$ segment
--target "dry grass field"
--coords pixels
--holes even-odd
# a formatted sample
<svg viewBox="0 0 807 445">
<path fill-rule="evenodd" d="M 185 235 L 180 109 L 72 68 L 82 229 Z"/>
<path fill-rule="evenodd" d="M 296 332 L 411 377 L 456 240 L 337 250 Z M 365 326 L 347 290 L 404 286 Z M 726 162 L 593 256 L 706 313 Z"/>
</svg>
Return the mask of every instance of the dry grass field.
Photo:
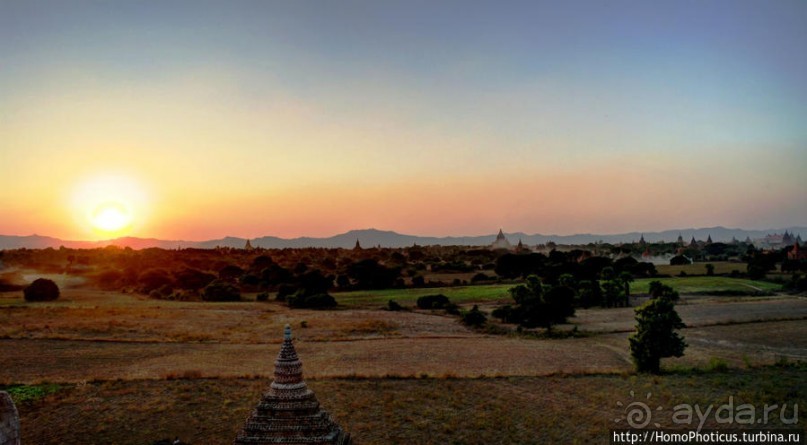
<svg viewBox="0 0 807 445">
<path fill-rule="evenodd" d="M 733 399 L 735 404 L 752 403 L 760 412 L 766 404 L 787 404 L 786 419 L 793 418 L 793 404 L 804 405 L 807 400 L 807 384 L 804 364 L 690 374 L 673 374 L 664 376 L 602 375 L 462 379 L 309 379 L 308 383 L 328 411 L 363 445 L 414 444 L 609 444 L 608 429 L 625 426 L 625 405 L 637 399 L 645 400 L 648 393 L 655 409 L 653 420 L 665 427 L 697 427 L 697 424 L 677 424 L 672 421 L 673 407 L 681 403 L 719 406 Z M 65 386 L 42 399 L 19 404 L 24 431 L 23 443 L 34 444 L 92 445 L 97 444 L 141 445 L 157 439 L 179 437 L 194 444 L 223 445 L 231 443 L 235 433 L 268 384 L 266 379 L 197 379 L 108 381 Z M 726 427 L 711 416 L 704 427 Z M 785 427 L 775 416 L 767 426 Z"/>
<path fill-rule="evenodd" d="M 24 304 L 18 292 L 0 294 L 0 385 L 30 385 L 15 388 L 56 388 L 52 394 L 19 401 L 26 444 L 143 444 L 176 434 L 194 444 L 227 444 L 271 377 L 283 326 L 291 323 L 307 377 L 323 403 L 362 444 L 419 443 L 607 443 L 606 433 L 619 413 L 615 402 L 628 399 L 632 390 L 656 393 L 663 404 L 696 400 L 720 400 L 735 392 L 756 401 L 805 400 L 804 365 L 774 367 L 774 363 L 807 361 L 807 299 L 788 296 L 760 297 L 686 297 L 677 308 L 688 328 L 681 331 L 689 344 L 685 357 L 663 361 L 670 374 L 658 377 L 633 376 L 627 341 L 634 324 L 632 308 L 578 310 L 570 325 L 558 326 L 559 332 L 577 328 L 577 336 L 557 339 L 518 333 L 502 324 L 496 334 L 471 330 L 441 311 L 412 310 L 393 312 L 380 309 L 393 292 L 337 295 L 342 307 L 334 311 L 292 310 L 277 302 L 203 303 L 152 300 L 133 294 L 71 288 L 57 302 Z M 506 294 L 506 286 L 459 287 L 445 293 L 466 308 L 477 302 L 488 311 Z M 398 292 L 398 299 L 409 308 L 424 289 L 414 294 Z"/>
</svg>

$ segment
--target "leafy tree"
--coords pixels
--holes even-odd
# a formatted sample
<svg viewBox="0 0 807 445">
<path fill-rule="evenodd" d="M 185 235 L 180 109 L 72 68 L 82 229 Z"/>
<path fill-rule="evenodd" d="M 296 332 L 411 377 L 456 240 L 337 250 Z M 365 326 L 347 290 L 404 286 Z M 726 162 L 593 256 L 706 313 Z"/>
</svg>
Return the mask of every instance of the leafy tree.
<svg viewBox="0 0 807 445">
<path fill-rule="evenodd" d="M 412 277 L 412 286 L 415 287 L 421 287 L 425 286 L 425 279 L 423 275 L 416 275 Z"/>
<path fill-rule="evenodd" d="M 333 285 L 334 279 L 334 275 L 325 275 L 317 269 L 312 269 L 297 277 L 298 288 L 298 292 L 308 296 L 327 293 Z"/>
<path fill-rule="evenodd" d="M 574 289 L 577 288 L 577 280 L 573 274 L 566 273 L 559 276 L 558 283 L 562 286 L 570 287 Z"/>
<path fill-rule="evenodd" d="M 602 284 L 603 293 L 602 304 L 601 302 L 602 307 L 616 307 L 621 306 L 624 301 L 624 286 L 616 279 L 613 278 L 608 280 L 604 280 Z"/>
<path fill-rule="evenodd" d="M 622 271 L 619 275 L 618 279 L 622 284 L 624 288 L 625 305 L 626 307 L 630 305 L 629 301 L 630 293 L 630 283 L 634 281 L 634 279 L 631 273 Z"/>
<path fill-rule="evenodd" d="M 205 287 L 202 293 L 202 299 L 205 301 L 239 301 L 241 297 L 239 289 L 231 283 L 219 280 L 215 280 Z"/>
<path fill-rule="evenodd" d="M 630 256 L 626 256 L 616 260 L 613 265 L 616 271 L 621 272 L 629 272 L 633 273 L 634 269 L 638 266 L 639 262 L 634 257 Z"/>
<path fill-rule="evenodd" d="M 675 310 L 673 301 L 667 298 L 656 298 L 635 309 L 636 317 L 636 332 L 629 338 L 630 350 L 638 372 L 658 373 L 660 369 L 660 359 L 666 357 L 678 357 L 682 356 L 687 345 L 684 340 L 675 330 L 686 327 Z"/>
<path fill-rule="evenodd" d="M 260 255 L 253 259 L 253 260 L 249 269 L 255 272 L 259 272 L 264 269 L 271 266 L 271 265 L 275 264 L 274 260 L 270 256 L 264 255 Z"/>
<path fill-rule="evenodd" d="M 680 297 L 677 291 L 676 291 L 671 287 L 663 284 L 659 281 L 653 281 L 649 283 L 649 293 L 652 298 L 660 298 L 669 300 L 674 302 L 679 300 Z"/>
<path fill-rule="evenodd" d="M 688 265 L 692 263 L 690 259 L 683 255 L 677 255 L 670 259 L 670 265 Z"/>
<path fill-rule="evenodd" d="M 706 275 L 709 276 L 713 276 L 714 274 L 715 266 L 712 264 L 707 264 L 705 265 L 706 271 Z"/>
<path fill-rule="evenodd" d="M 493 315 L 509 323 L 516 323 L 523 327 L 532 328 L 540 326 L 550 329 L 553 324 L 565 322 L 566 318 L 574 313 L 573 304 L 575 293 L 572 288 L 565 286 L 555 286 L 545 293 L 543 285 L 537 275 L 529 275 L 524 284 L 520 284 L 508 290 L 516 303 L 515 306 L 505 306 L 494 310 Z"/>
<path fill-rule="evenodd" d="M 186 268 L 174 274 L 175 278 L 176 286 L 181 289 L 194 290 L 202 289 L 216 279 L 215 275 L 191 268 Z"/>
<path fill-rule="evenodd" d="M 602 305 L 603 303 L 602 289 L 598 280 L 583 280 L 578 283 L 579 292 L 578 297 L 579 304 L 584 308 L 588 308 L 597 305 Z"/>
<path fill-rule="evenodd" d="M 137 281 L 140 287 L 140 291 L 147 294 L 154 290 L 158 289 L 164 286 L 173 286 L 174 280 L 166 270 L 162 269 L 158 269 L 149 269 L 143 272 L 137 277 Z"/>
<path fill-rule="evenodd" d="M 568 286 L 559 285 L 551 288 L 544 294 L 544 300 L 548 310 L 550 319 L 552 323 L 564 323 L 567 318 L 574 315 L 574 304 L 576 293 L 574 289 Z"/>
<path fill-rule="evenodd" d="M 27 301 L 32 302 L 53 301 L 59 298 L 60 294 L 60 290 L 54 281 L 43 278 L 39 278 L 35 280 L 28 286 L 23 289 L 24 299 Z"/>
<path fill-rule="evenodd" d="M 347 274 L 355 283 L 356 289 L 385 289 L 393 287 L 397 278 L 400 276 L 400 270 L 396 268 L 388 268 L 380 264 L 375 259 L 364 259 L 349 265 L 347 269 Z"/>
<path fill-rule="evenodd" d="M 222 280 L 229 281 L 234 281 L 244 274 L 244 270 L 236 265 L 230 264 L 221 268 L 218 273 L 218 278 Z"/>
</svg>

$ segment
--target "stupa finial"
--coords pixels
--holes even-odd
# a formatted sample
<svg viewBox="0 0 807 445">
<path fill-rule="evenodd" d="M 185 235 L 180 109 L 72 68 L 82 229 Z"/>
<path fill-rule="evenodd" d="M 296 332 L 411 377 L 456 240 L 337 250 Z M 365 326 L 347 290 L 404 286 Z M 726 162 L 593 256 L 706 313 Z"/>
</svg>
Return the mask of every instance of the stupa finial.
<svg viewBox="0 0 807 445">
<path fill-rule="evenodd" d="M 286 324 L 284 330 L 284 340 L 290 340 L 292 339 L 291 326 L 288 324 Z"/>
</svg>

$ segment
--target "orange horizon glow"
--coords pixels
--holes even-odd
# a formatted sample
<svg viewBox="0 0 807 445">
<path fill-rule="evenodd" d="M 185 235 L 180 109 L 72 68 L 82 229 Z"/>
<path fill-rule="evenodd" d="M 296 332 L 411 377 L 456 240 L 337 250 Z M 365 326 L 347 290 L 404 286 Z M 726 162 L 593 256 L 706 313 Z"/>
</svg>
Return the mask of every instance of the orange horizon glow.
<svg viewBox="0 0 807 445">
<path fill-rule="evenodd" d="M 180 0 L 126 5 L 0 2 L 0 57 L 0 235 L 46 235 L 68 240 L 98 240 L 124 236 L 194 241 L 233 236 L 326 237 L 353 229 L 374 228 L 424 236 L 465 236 L 518 231 L 533 234 L 617 233 L 717 226 L 765 229 L 807 225 L 805 133 L 807 64 L 795 55 L 806 54 L 805 3 L 742 3 L 728 10 L 716 2 L 694 11 L 685 5 L 636 4 L 624 9 L 600 3 L 532 2 L 504 7 L 492 1 L 461 7 L 441 1 L 422 9 L 407 2 L 370 2 L 357 11 L 329 2 L 217 2 L 201 5 Z"/>
</svg>

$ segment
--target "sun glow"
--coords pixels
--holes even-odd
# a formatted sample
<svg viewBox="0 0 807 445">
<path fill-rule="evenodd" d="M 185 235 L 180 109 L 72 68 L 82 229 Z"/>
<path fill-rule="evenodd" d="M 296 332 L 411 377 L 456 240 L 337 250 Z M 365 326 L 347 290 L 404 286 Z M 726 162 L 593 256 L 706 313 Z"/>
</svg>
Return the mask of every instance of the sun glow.
<svg viewBox="0 0 807 445">
<path fill-rule="evenodd" d="M 127 234 L 137 227 L 142 225 L 146 215 L 147 198 L 144 187 L 130 176 L 122 174 L 105 174 L 91 177 L 80 183 L 74 190 L 72 197 L 72 207 L 78 224 L 99 237 L 122 236 Z"/>
<path fill-rule="evenodd" d="M 93 226 L 98 229 L 107 232 L 117 232 L 127 227 L 131 222 L 131 215 L 122 204 L 115 202 L 100 204 L 92 214 L 90 221 Z"/>
</svg>

